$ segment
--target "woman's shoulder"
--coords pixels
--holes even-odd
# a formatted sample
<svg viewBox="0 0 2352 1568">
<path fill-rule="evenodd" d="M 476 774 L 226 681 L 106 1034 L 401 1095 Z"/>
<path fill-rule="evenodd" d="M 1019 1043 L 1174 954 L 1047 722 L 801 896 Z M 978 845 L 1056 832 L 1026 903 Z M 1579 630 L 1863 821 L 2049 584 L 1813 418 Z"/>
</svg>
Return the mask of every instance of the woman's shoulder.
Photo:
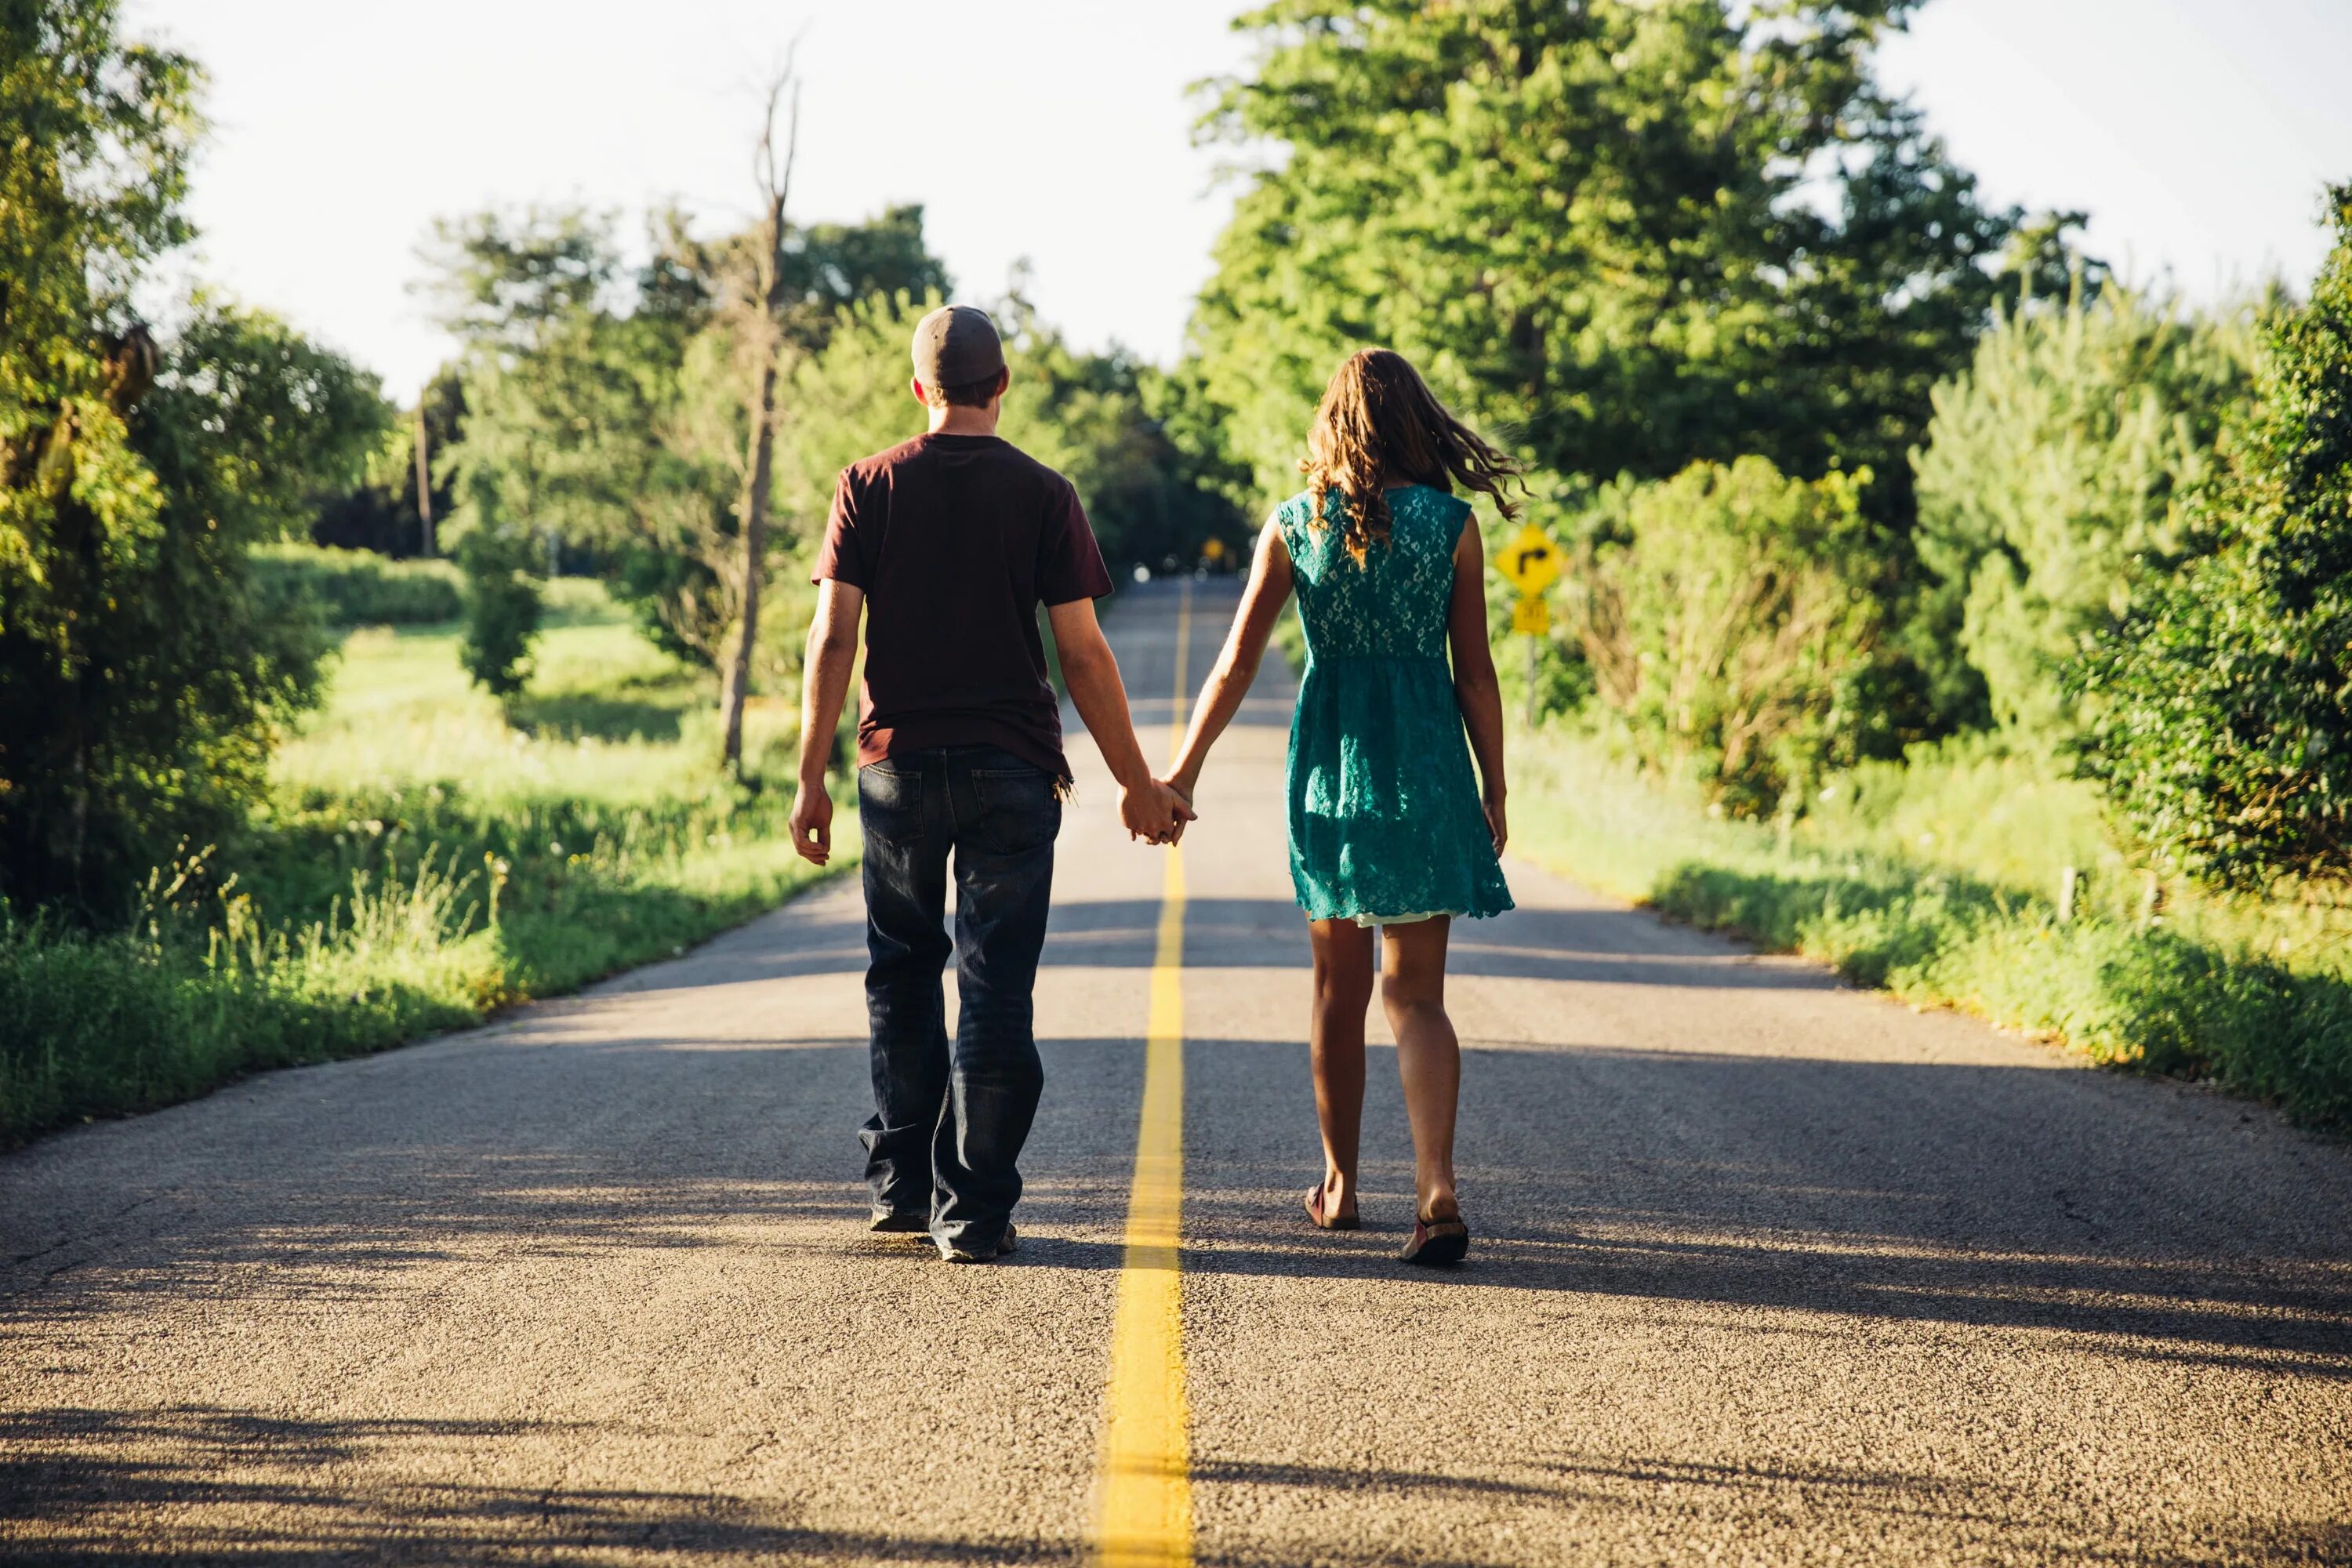
<svg viewBox="0 0 2352 1568">
<path fill-rule="evenodd" d="M 1313 520 L 1315 508 L 1314 492 L 1310 489 L 1302 489 L 1279 502 L 1274 510 L 1273 518 L 1287 528 L 1305 525 Z"/>
<path fill-rule="evenodd" d="M 1270 520 L 1282 534 L 1286 547 L 1296 555 L 1308 544 L 1310 535 L 1320 531 L 1314 527 L 1316 516 L 1314 493 L 1310 490 L 1302 490 L 1284 500 L 1275 507 Z"/>
</svg>

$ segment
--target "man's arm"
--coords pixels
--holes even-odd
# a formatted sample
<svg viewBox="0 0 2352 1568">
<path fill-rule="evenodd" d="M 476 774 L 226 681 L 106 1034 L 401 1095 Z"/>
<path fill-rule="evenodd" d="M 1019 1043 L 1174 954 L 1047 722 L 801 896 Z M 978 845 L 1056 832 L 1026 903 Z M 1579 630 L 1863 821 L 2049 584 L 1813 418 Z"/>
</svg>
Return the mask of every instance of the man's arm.
<svg viewBox="0 0 2352 1568">
<path fill-rule="evenodd" d="M 801 731 L 798 752 L 798 786 L 790 819 L 795 851 L 820 867 L 829 861 L 833 804 L 826 789 L 826 773 L 856 654 L 864 592 L 837 579 L 821 583 L 817 605 L 805 648 Z"/>
<path fill-rule="evenodd" d="M 1118 663 L 1100 630 L 1092 600 L 1082 599 L 1049 606 L 1049 616 L 1064 678 L 1073 702 L 1119 787 L 1121 818 L 1132 836 L 1166 843 L 1192 815 L 1172 790 L 1154 779 L 1136 738 Z"/>
</svg>

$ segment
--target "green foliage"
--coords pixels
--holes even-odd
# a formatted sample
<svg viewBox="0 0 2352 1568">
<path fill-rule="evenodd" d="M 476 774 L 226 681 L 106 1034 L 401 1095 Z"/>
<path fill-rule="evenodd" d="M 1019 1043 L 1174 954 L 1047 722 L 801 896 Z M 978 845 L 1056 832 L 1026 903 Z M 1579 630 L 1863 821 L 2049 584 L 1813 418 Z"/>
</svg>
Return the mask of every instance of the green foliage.
<svg viewBox="0 0 2352 1568">
<path fill-rule="evenodd" d="M 1872 509 L 1899 524 L 1908 495 L 1902 458 L 1927 421 L 1929 386 L 1959 365 L 1991 301 L 2015 218 L 1988 212 L 1913 111 L 1874 87 L 1866 62 L 1872 43 L 1912 8 L 1899 0 L 1734 7 L 1717 0 L 1601 0 L 1538 7 L 1507 0 L 1281 0 L 1241 18 L 1262 49 L 1251 75 L 1225 85 L 1210 132 L 1274 153 L 1241 195 L 1193 323 L 1208 391 L 1234 412 L 1233 442 L 1268 494 L 1288 489 L 1310 413 L 1334 363 L 1363 342 L 1386 343 L 1415 360 L 1442 396 L 1542 468 L 1596 477 L 1665 477 L 1695 460 L 1761 455 L 1792 474 L 1870 468 L 1883 478 Z"/>
<path fill-rule="evenodd" d="M 205 307 L 159 353 L 160 374 L 125 418 L 123 458 L 136 465 L 154 511 L 140 527 L 68 500 L 32 554 L 39 581 L 11 585 L 0 662 L 0 894 L 23 902 L 55 900 L 101 914 L 130 895 L 131 880 L 183 836 L 212 837 L 258 795 L 275 730 L 314 699 L 322 642 L 314 615 L 282 579 L 253 572 L 248 548 L 299 531 L 316 494 L 347 479 L 381 431 L 382 401 L 352 367 L 260 313 Z"/>
<path fill-rule="evenodd" d="M 1814 482 L 1788 479 L 1759 457 L 1722 467 L 1696 463 L 1671 480 L 1646 486 L 1624 481 L 1601 492 L 1565 598 L 1570 634 L 1580 643 L 1601 700 L 1620 718 L 1643 762 L 1664 772 L 1700 778 L 1715 800 L 1738 816 L 1767 813 L 1790 787 L 1802 788 L 1826 767 L 1850 761 L 1863 679 L 1878 642 L 1879 615 L 1859 495 L 1869 476 L 1832 475 Z"/>
<path fill-rule="evenodd" d="M 179 209 L 198 122 L 194 104 L 199 73 L 186 57 L 121 39 L 115 0 L 0 0 L 0 626 L 67 655 L 74 584 L 50 582 L 66 552 L 100 572 L 127 564 L 152 539 L 161 504 L 152 476 L 132 450 L 124 417 L 153 376 L 152 348 L 133 327 L 128 293 L 143 263 L 190 236 Z"/>
<path fill-rule="evenodd" d="M 206 525 L 242 539 L 305 537 L 321 497 L 357 487 L 393 428 L 394 411 L 376 379 L 339 354 L 310 342 L 273 315 L 215 303 L 200 296 L 170 355 L 172 373 L 146 405 L 149 415 L 196 420 L 203 439 L 191 445 L 210 468 L 198 486 L 209 515 Z"/>
<path fill-rule="evenodd" d="M 286 543 L 258 546 L 250 554 L 255 576 L 274 595 L 299 597 L 315 605 L 325 623 L 337 628 L 383 625 L 425 625 L 456 621 L 463 611 L 461 573 L 446 560 L 394 560 L 370 551 Z"/>
<path fill-rule="evenodd" d="M 256 795 L 274 726 L 310 699 L 322 643 L 299 605 L 247 571 L 247 548 L 299 530 L 313 496 L 352 477 L 383 428 L 383 403 L 366 376 L 270 317 L 196 299 L 177 338 L 161 345 L 132 317 L 130 296 L 146 261 L 188 237 L 178 209 L 194 132 L 195 68 L 180 56 L 121 40 L 109 0 L 9 0 L 0 13 L 0 898 L 104 913 L 130 895 L 131 879 L 183 834 L 210 832 Z"/>
<path fill-rule="evenodd" d="M 735 625 L 741 599 L 738 511 L 747 437 L 742 293 L 746 236 L 698 242 L 679 212 L 656 215 L 649 262 L 632 272 L 623 267 L 612 219 L 572 207 L 482 214 L 441 227 L 439 292 L 444 321 L 467 342 L 467 409 L 461 443 L 447 459 L 451 472 L 487 481 L 505 516 L 596 552 L 656 641 L 679 656 L 715 668 Z M 947 273 L 923 242 L 921 208 L 900 205 L 865 224 L 793 226 L 786 236 L 786 365 L 823 348 L 839 309 L 881 292 L 945 288 Z M 812 523 L 807 513 L 778 509 L 772 540 L 782 559 Z"/>
<path fill-rule="evenodd" d="M 493 521 L 479 518 L 460 535 L 456 556 L 464 579 L 464 625 L 460 660 L 471 680 L 496 697 L 508 698 L 519 692 L 529 679 L 532 645 L 538 635 L 541 613 L 541 588 L 532 573 L 539 554 L 532 540 Z"/>
<path fill-rule="evenodd" d="M 2196 521 L 2218 548 L 2180 573 L 2085 655 L 2074 689 L 2095 707 L 2085 765 L 2135 830 L 2151 845 L 2222 883 L 2259 889 L 2280 878 L 2352 879 L 2352 185 L 2329 194 L 2336 240 L 2304 306 L 2273 311 L 2255 363 L 2255 395 L 2226 444 L 2226 469 L 2200 498 Z"/>
<path fill-rule="evenodd" d="M 428 539 L 419 501 L 415 447 L 419 409 L 414 406 L 399 415 L 370 457 L 362 481 L 356 488 L 324 499 L 310 526 L 310 538 L 320 545 L 406 558 L 441 551 L 438 537 Z M 457 445 L 466 409 L 463 380 L 457 364 L 445 363 L 421 391 L 419 399 L 428 455 L 438 456 Z M 426 475 L 436 536 L 451 514 L 457 500 L 445 464 L 440 479 Z"/>
<path fill-rule="evenodd" d="M 1932 582 L 1920 608 L 1948 691 L 1972 675 L 1982 682 L 1993 718 L 2016 746 L 2053 755 L 2079 732 L 2079 715 L 2061 687 L 2061 669 L 2088 638 L 2111 626 L 2195 547 L 2183 508 L 2210 468 L 2224 410 L 2244 394 L 2246 349 L 2233 323 L 2182 316 L 2112 286 L 2091 299 L 2078 281 L 2063 303 L 2028 300 L 2001 314 L 1978 346 L 1970 370 L 1937 386 L 1927 447 L 1912 454 L 1920 514 L 1913 542 Z"/>
<path fill-rule="evenodd" d="M 1072 479 L 1109 560 L 1160 562 L 1171 555 L 1189 565 L 1209 538 L 1221 538 L 1231 550 L 1246 548 L 1246 524 L 1228 496 L 1236 476 L 1216 455 L 1180 447 L 1164 420 L 1199 424 L 1206 418 L 1192 388 L 1119 354 L 1082 354 L 1015 298 L 998 309 L 1011 376 L 1000 432 L 1032 456 Z M 939 300 L 901 295 L 869 300 L 839 314 L 824 348 L 796 364 L 791 390 L 788 464 L 779 479 L 779 511 L 821 528 L 842 466 L 922 433 L 927 415 L 910 395 L 908 345 L 915 321 Z"/>
</svg>

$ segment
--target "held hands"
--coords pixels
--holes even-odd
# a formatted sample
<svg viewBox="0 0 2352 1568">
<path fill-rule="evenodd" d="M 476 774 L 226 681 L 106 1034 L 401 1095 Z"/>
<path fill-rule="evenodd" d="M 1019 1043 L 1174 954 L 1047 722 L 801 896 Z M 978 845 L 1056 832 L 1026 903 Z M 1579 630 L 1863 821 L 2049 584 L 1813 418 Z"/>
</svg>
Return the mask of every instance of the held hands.
<svg viewBox="0 0 2352 1568">
<path fill-rule="evenodd" d="M 1196 818 L 1187 799 L 1165 782 L 1154 778 L 1141 786 L 1121 787 L 1119 804 L 1122 821 L 1133 838 L 1139 838 L 1155 845 L 1172 845 L 1180 840 L 1185 824 Z"/>
</svg>

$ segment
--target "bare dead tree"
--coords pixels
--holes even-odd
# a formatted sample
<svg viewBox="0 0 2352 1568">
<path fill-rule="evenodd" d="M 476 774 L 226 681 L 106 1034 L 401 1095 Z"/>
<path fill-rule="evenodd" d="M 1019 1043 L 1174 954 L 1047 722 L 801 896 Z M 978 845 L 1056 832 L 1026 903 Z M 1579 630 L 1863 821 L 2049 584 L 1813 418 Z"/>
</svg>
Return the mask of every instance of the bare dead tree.
<svg viewBox="0 0 2352 1568">
<path fill-rule="evenodd" d="M 763 126 L 753 157 L 753 172 L 762 207 L 751 237 L 744 346 L 750 356 L 751 374 L 745 405 L 749 426 L 739 518 L 742 574 L 737 641 L 724 675 L 722 696 L 723 763 L 740 775 L 743 719 L 751 681 L 767 547 L 785 293 L 786 210 L 796 149 L 801 84 L 793 63 L 797 44 L 768 85 Z M 782 145 L 777 143 L 780 113 L 785 121 Z"/>
</svg>

